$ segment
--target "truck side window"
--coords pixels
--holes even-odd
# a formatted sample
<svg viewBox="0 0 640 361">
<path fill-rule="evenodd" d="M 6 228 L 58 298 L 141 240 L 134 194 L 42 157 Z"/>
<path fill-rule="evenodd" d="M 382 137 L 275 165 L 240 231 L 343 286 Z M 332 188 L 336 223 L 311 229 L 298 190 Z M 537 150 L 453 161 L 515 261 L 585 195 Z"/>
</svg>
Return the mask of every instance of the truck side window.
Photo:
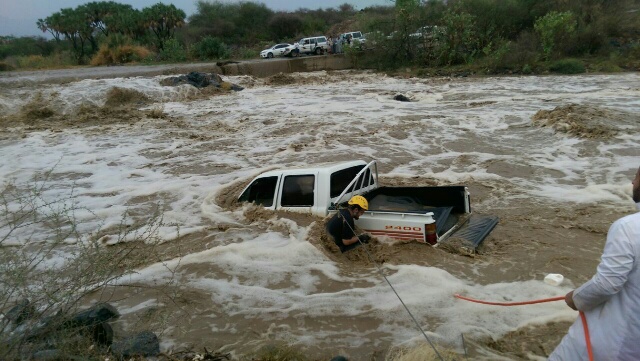
<svg viewBox="0 0 640 361">
<path fill-rule="evenodd" d="M 333 173 L 330 177 L 330 197 L 333 198 L 339 196 L 342 192 L 354 178 L 358 172 L 364 168 L 364 165 L 360 165 L 341 170 Z"/>
<path fill-rule="evenodd" d="M 281 206 L 288 207 L 308 207 L 314 205 L 314 195 L 315 175 L 297 175 L 295 176 L 286 176 L 284 179 L 281 202 Z"/>
<path fill-rule="evenodd" d="M 278 176 L 269 177 L 259 178 L 254 181 L 239 198 L 239 201 L 244 202 L 251 202 L 268 207 L 272 206 L 274 198 Z"/>
</svg>

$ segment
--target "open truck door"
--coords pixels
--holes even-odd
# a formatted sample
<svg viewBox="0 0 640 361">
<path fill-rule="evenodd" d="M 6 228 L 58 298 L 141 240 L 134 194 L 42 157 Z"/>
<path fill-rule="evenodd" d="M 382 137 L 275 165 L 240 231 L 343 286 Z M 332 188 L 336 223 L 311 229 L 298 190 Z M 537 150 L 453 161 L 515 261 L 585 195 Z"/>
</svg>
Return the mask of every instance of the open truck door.
<svg viewBox="0 0 640 361">
<path fill-rule="evenodd" d="M 360 170 L 352 179 L 340 194 L 338 197 L 331 199 L 332 205 L 336 206 L 347 201 L 356 195 L 361 195 L 377 188 L 378 186 L 378 173 L 376 160 L 369 163 Z"/>
</svg>

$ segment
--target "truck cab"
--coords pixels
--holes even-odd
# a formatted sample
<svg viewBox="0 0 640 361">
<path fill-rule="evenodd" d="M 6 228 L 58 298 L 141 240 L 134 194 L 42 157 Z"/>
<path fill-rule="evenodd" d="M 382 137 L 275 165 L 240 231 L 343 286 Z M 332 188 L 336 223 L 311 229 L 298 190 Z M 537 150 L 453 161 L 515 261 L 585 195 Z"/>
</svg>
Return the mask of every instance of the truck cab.
<svg viewBox="0 0 640 361">
<path fill-rule="evenodd" d="M 362 195 L 369 201 L 369 209 L 356 221 L 356 225 L 375 236 L 398 240 L 414 240 L 427 243 L 427 224 L 436 222 L 437 243 L 428 242 L 434 245 L 444 242 L 452 236 L 464 240 L 461 250 L 467 253 L 474 253 L 479 245 L 498 223 L 497 217 L 472 215 L 469 190 L 464 186 L 379 187 L 377 165 L 375 161 L 367 162 L 360 160 L 347 162 L 322 164 L 307 168 L 295 168 L 267 171 L 255 178 L 242 192 L 238 199 L 239 202 L 252 202 L 272 210 L 281 210 L 314 214 L 323 217 L 346 205 L 347 201 L 355 195 Z"/>
<path fill-rule="evenodd" d="M 242 202 L 253 202 L 272 210 L 276 209 L 313 214 L 320 216 L 326 216 L 330 211 L 335 209 L 335 203 L 352 180 L 368 164 L 363 161 L 351 161 L 353 162 L 331 163 L 323 164 L 310 168 L 291 169 L 268 171 L 255 178 L 243 191 L 238 200 Z M 354 187 L 353 194 L 361 194 L 377 188 L 377 175 L 373 176 L 370 170 L 362 174 L 363 182 Z M 364 182 L 365 176 L 369 181 Z"/>
</svg>

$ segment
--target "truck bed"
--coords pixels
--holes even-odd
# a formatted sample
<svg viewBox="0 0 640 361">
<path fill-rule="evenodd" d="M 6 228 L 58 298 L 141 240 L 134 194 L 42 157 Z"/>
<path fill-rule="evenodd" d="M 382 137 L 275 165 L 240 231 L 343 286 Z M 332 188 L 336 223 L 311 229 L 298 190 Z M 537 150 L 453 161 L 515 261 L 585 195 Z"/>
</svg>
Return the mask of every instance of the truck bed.
<svg viewBox="0 0 640 361">
<path fill-rule="evenodd" d="M 453 214 L 471 212 L 466 206 L 467 202 L 466 190 L 464 186 L 436 186 L 432 187 L 380 187 L 364 195 L 368 199 L 370 210 L 385 211 L 412 212 L 425 213 L 430 211 L 434 208 L 443 207 L 451 207 Z"/>
<path fill-rule="evenodd" d="M 443 243 L 451 237 L 464 240 L 463 249 L 472 254 L 498 223 L 498 218 L 493 216 L 483 216 L 472 214 L 469 206 L 468 195 L 464 186 L 435 186 L 433 187 L 380 187 L 364 195 L 368 199 L 370 212 L 387 213 L 409 213 L 424 214 L 428 212 L 433 212 L 437 227 L 436 231 L 439 237 L 447 235 L 447 239 L 442 239 Z"/>
</svg>

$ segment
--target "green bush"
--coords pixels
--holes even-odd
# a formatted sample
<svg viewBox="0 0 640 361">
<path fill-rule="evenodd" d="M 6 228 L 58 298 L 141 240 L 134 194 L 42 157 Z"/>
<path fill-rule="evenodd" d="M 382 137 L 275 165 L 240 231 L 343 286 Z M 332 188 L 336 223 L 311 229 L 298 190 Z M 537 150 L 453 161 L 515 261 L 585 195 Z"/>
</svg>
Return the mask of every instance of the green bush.
<svg viewBox="0 0 640 361">
<path fill-rule="evenodd" d="M 513 45 L 511 42 L 499 41 L 496 45 L 490 44 L 483 49 L 484 57 L 481 61 L 481 63 L 484 63 L 489 70 L 497 71 L 506 70 L 511 70 L 515 68 L 518 68 L 518 64 L 507 58 L 507 55 L 513 53 Z M 495 47 L 492 51 L 491 47 Z"/>
<path fill-rule="evenodd" d="M 609 73 L 616 72 L 620 72 L 623 70 L 618 64 L 620 60 L 616 57 L 612 57 L 606 60 L 602 60 L 592 63 L 588 64 L 588 70 L 595 72 L 605 72 Z"/>
<path fill-rule="evenodd" d="M 8 64 L 4 62 L 0 62 L 0 71 L 9 71 L 14 70 L 14 67 L 9 64 Z"/>
<path fill-rule="evenodd" d="M 11 56 L 25 56 L 36 55 L 47 56 L 53 53 L 56 47 L 56 44 L 53 40 L 49 41 L 42 37 L 26 37 L 0 36 L 0 59 L 1 59 Z"/>
<path fill-rule="evenodd" d="M 534 29 L 540 36 L 546 61 L 547 60 L 551 59 L 553 53 L 565 43 L 569 41 L 576 28 L 577 23 L 574 15 L 570 11 L 566 12 L 559 12 L 553 11 L 548 13 L 544 16 L 537 19 L 534 25 Z"/>
<path fill-rule="evenodd" d="M 509 50 L 501 53 L 501 56 L 498 61 L 506 67 L 510 66 L 510 67 L 515 69 L 520 68 L 528 64 L 534 64 L 540 59 L 539 50 L 538 39 L 535 33 L 528 31 L 524 31 L 518 35 L 517 41 L 509 43 Z"/>
<path fill-rule="evenodd" d="M 640 59 L 640 41 L 636 41 L 629 44 L 623 49 L 622 50 L 621 55 L 631 59 Z"/>
<path fill-rule="evenodd" d="M 582 61 L 575 59 L 562 59 L 564 60 L 559 60 L 549 65 L 549 70 L 556 73 L 565 74 L 574 74 L 585 73 L 586 71 L 585 67 Z"/>
<path fill-rule="evenodd" d="M 437 34 L 437 40 L 434 52 L 440 65 L 468 64 L 471 63 L 481 49 L 479 49 L 479 41 L 475 24 L 475 16 L 471 14 L 463 12 L 459 12 L 455 7 L 453 10 L 449 10 L 443 15 L 444 30 Z"/>
<path fill-rule="evenodd" d="M 177 39 L 171 38 L 164 43 L 164 47 L 159 53 L 159 60 L 169 62 L 181 62 L 186 60 L 186 52 L 184 48 Z"/>
<path fill-rule="evenodd" d="M 193 45 L 191 48 L 192 54 L 195 58 L 203 60 L 228 58 L 229 52 L 227 45 L 219 39 L 215 37 L 207 36 L 201 40 Z"/>
<path fill-rule="evenodd" d="M 230 51 L 230 56 L 228 57 L 239 59 L 251 59 L 258 58 L 261 50 L 242 46 L 243 47 L 233 48 Z M 263 48 L 265 47 L 261 48 L 259 49 L 265 49 Z"/>
</svg>

